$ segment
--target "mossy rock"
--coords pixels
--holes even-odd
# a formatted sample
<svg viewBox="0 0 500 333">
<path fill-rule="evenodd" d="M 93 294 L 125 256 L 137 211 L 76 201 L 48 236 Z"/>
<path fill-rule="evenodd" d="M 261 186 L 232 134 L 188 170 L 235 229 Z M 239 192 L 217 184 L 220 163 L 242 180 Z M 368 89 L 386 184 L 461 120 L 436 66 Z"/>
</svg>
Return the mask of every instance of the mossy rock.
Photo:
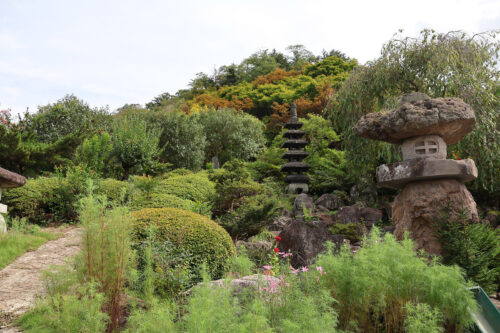
<svg viewBox="0 0 500 333">
<path fill-rule="evenodd" d="M 99 181 L 97 191 L 96 189 L 97 194 L 104 195 L 109 202 L 117 204 L 121 203 L 122 195 L 122 191 L 124 194 L 123 200 L 126 201 L 129 196 L 131 192 L 132 187 L 130 183 L 113 179 L 104 179 Z"/>
<path fill-rule="evenodd" d="M 174 208 L 186 210 L 192 210 L 193 208 L 194 202 L 189 200 L 183 199 L 176 196 L 170 194 L 160 193 L 152 193 L 148 195 L 144 193 L 141 193 L 133 197 L 130 207 L 131 210 L 140 210 L 146 208 Z"/>
<path fill-rule="evenodd" d="M 215 184 L 209 180 L 207 174 L 203 172 L 199 173 L 175 176 L 161 180 L 153 192 L 173 195 L 183 199 L 190 200 L 196 202 L 207 202 L 211 201 L 215 195 Z"/>
<path fill-rule="evenodd" d="M 33 179 L 28 179 L 25 185 L 21 187 L 9 189 L 3 192 L 2 198 L 2 202 L 7 205 L 11 216 L 26 217 L 30 223 L 45 224 L 53 221 L 54 217 L 50 210 L 51 200 L 53 200 L 55 191 L 60 185 L 60 180 L 55 177 L 40 177 Z"/>
<path fill-rule="evenodd" d="M 329 229 L 334 235 L 337 234 L 341 234 L 343 235 L 352 242 L 358 242 L 361 238 L 361 234 L 360 225 L 356 223 L 351 223 L 343 224 L 340 223 L 332 225 Z"/>
<path fill-rule="evenodd" d="M 214 280 L 222 277 L 229 267 L 230 259 L 235 256 L 236 251 L 232 240 L 228 233 L 218 224 L 204 216 L 191 212 L 174 208 L 147 208 L 137 211 L 131 213 L 135 219 L 135 236 L 136 240 L 143 240 L 147 238 L 149 226 L 153 225 L 155 228 L 155 239 L 159 241 L 163 240 L 171 242 L 175 246 L 187 251 L 194 257 L 190 264 L 193 273 L 197 273 L 202 263 L 207 262 L 208 272 Z"/>
</svg>

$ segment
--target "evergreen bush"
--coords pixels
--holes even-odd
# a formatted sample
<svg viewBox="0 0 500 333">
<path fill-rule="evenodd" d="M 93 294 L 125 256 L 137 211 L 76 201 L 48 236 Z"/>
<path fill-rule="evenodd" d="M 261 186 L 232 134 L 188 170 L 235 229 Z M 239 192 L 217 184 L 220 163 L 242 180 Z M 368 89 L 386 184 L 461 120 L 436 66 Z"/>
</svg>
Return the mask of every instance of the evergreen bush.
<svg viewBox="0 0 500 333">
<path fill-rule="evenodd" d="M 178 197 L 174 195 L 162 193 L 152 193 L 149 197 L 145 193 L 141 193 L 134 196 L 130 205 L 131 210 L 140 210 L 146 208 L 168 208 L 166 207 L 176 208 L 184 210 L 191 210 L 194 206 L 194 202 L 184 199 Z"/>
<path fill-rule="evenodd" d="M 450 265 L 458 265 L 464 269 L 467 276 L 469 278 L 479 285 L 489 294 L 495 291 L 500 281 L 500 233 L 486 225 L 474 223 L 470 223 L 467 219 L 467 214 L 465 210 L 458 214 L 452 214 L 449 206 L 445 206 L 440 221 L 437 222 L 437 236 L 441 246 L 443 255 L 443 263 Z"/>
<path fill-rule="evenodd" d="M 235 255 L 235 247 L 230 236 L 223 228 L 204 216 L 191 212 L 174 208 L 150 208 L 132 212 L 132 216 L 136 219 L 135 228 L 135 237 L 137 241 L 147 239 L 149 227 L 154 226 L 155 237 L 156 241 L 168 241 L 176 246 L 189 252 L 193 257 L 191 268 L 194 273 L 198 273 L 199 266 L 205 261 L 208 266 L 208 271 L 213 279 L 220 278 L 228 268 L 230 263 L 230 259 Z"/>
<path fill-rule="evenodd" d="M 131 185 L 127 182 L 109 178 L 110 179 L 104 179 L 98 182 L 98 186 L 96 192 L 99 195 L 105 196 L 107 201 L 113 204 L 120 204 L 122 199 L 126 202 L 131 192 Z"/>
<path fill-rule="evenodd" d="M 208 178 L 207 174 L 203 172 L 198 173 L 182 175 L 170 177 L 166 179 L 161 180 L 153 192 L 173 195 L 183 199 L 190 200 L 196 202 L 208 202 L 212 200 L 215 195 L 215 185 Z"/>
<path fill-rule="evenodd" d="M 54 193 L 59 185 L 57 177 L 41 177 L 34 179 L 28 179 L 24 186 L 3 191 L 2 200 L 8 207 L 10 216 L 24 217 L 27 218 L 29 222 L 44 225 L 54 220 L 54 217 L 52 213 L 49 209 L 50 200 L 54 197 Z"/>
</svg>

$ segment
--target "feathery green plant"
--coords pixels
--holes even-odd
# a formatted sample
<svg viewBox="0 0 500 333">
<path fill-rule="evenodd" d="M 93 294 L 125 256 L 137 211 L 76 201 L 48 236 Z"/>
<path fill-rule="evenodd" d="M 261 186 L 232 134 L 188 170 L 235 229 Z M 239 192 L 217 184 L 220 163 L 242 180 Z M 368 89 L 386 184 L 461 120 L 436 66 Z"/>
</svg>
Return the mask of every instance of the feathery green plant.
<svg viewBox="0 0 500 333">
<path fill-rule="evenodd" d="M 459 332 L 468 327 L 473 322 L 469 310 L 474 310 L 477 306 L 460 269 L 455 266 L 451 267 L 442 265 L 435 259 L 429 261 L 415 252 L 413 242 L 407 237 L 399 243 L 392 234 L 385 234 L 382 239 L 379 229 L 374 226 L 369 237 L 363 239 L 363 246 L 354 256 L 345 245 L 338 255 L 333 255 L 331 247 L 327 254 L 320 255 L 317 264 L 323 267 L 328 274 L 322 279 L 324 288 L 330 290 L 333 296 L 338 302 L 335 307 L 339 313 L 340 327 L 346 329 L 352 320 L 365 332 L 398 332 L 403 330 L 405 315 L 405 305 L 409 302 L 425 303 L 442 313 L 448 329 Z"/>
</svg>

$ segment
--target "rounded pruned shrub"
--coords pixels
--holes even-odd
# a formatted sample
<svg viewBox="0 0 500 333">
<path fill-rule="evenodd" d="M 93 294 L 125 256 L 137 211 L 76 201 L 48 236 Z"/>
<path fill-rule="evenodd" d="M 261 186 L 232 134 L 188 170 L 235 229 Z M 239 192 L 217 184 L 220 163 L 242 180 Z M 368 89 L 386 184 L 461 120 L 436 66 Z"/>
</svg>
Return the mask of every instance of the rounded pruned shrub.
<svg viewBox="0 0 500 333">
<path fill-rule="evenodd" d="M 141 193 L 133 197 L 130 207 L 131 210 L 140 210 L 146 208 L 176 208 L 186 210 L 192 210 L 195 202 L 188 200 L 180 198 L 174 195 L 162 193 L 152 193 L 148 195 L 144 193 Z"/>
<path fill-rule="evenodd" d="M 181 198 L 197 202 L 204 202 L 211 201 L 215 194 L 215 186 L 213 182 L 209 180 L 207 174 L 201 171 L 200 173 L 181 175 L 168 178 L 160 181 L 153 192 L 174 195 Z"/>
<path fill-rule="evenodd" d="M 148 236 L 151 225 L 155 231 L 154 239 L 157 241 L 167 241 L 180 248 L 188 252 L 192 255 L 191 268 L 194 274 L 199 274 L 198 270 L 205 261 L 208 267 L 208 271 L 212 278 L 217 279 L 221 277 L 227 270 L 230 264 L 230 259 L 236 255 L 235 247 L 229 234 L 220 226 L 211 220 L 204 216 L 191 212 L 174 208 L 147 208 L 130 213 L 136 218 L 135 229 L 135 236 L 137 240 L 145 240 Z"/>
<path fill-rule="evenodd" d="M 131 184 L 127 182 L 113 179 L 103 179 L 98 183 L 97 194 L 104 195 L 109 202 L 117 204 L 122 200 L 126 201 L 129 196 L 131 192 Z"/>
<path fill-rule="evenodd" d="M 35 179 L 28 179 L 24 186 L 7 190 L 3 192 L 2 201 L 9 207 L 9 215 L 14 216 L 23 217 L 27 218 L 29 222 L 39 224 L 46 224 L 53 221 L 54 217 L 50 209 L 56 190 L 60 185 L 59 180 L 55 177 L 40 177 Z"/>
</svg>

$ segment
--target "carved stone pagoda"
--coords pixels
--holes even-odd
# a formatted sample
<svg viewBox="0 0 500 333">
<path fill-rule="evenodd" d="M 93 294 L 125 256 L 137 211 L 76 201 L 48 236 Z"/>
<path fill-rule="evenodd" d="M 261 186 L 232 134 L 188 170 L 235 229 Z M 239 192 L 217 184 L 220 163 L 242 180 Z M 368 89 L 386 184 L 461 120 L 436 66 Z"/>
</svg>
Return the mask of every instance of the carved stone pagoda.
<svg viewBox="0 0 500 333">
<path fill-rule="evenodd" d="M 290 113 L 290 119 L 284 126 L 287 130 L 283 135 L 286 140 L 280 147 L 290 149 L 281 156 L 289 161 L 281 166 L 281 171 L 289 174 L 285 178 L 285 182 L 288 183 L 286 190 L 287 192 L 292 194 L 307 193 L 308 189 L 309 177 L 303 173 L 307 171 L 312 167 L 308 164 L 301 161 L 309 155 L 304 149 L 308 142 L 302 139 L 305 133 L 305 132 L 300 129 L 303 125 L 298 119 L 295 103 L 292 103 Z"/>
</svg>

